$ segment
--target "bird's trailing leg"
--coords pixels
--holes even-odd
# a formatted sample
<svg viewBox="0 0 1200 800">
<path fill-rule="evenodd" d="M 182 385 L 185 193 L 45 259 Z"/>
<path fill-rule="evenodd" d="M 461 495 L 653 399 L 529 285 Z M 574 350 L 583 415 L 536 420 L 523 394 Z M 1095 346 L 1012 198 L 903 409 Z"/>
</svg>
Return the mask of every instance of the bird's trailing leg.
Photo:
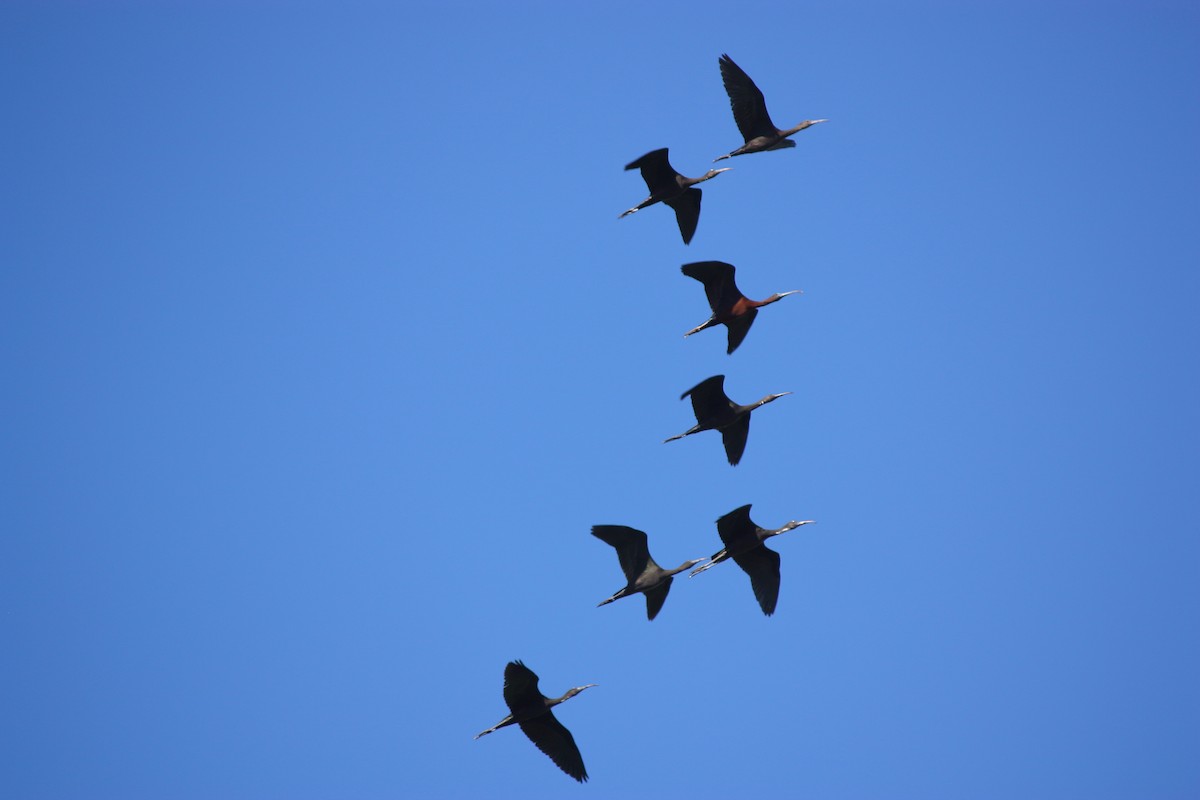
<svg viewBox="0 0 1200 800">
<path fill-rule="evenodd" d="M 683 334 L 684 338 L 713 326 L 720 324 L 714 318 L 710 318 L 709 320 L 699 326 L 696 327 Z"/>
<path fill-rule="evenodd" d="M 616 600 L 626 596 L 626 590 L 627 589 L 623 588 L 607 599 L 599 603 L 597 606 L 598 607 L 614 602 Z"/>
<path fill-rule="evenodd" d="M 513 715 L 510 715 L 494 726 L 481 732 L 474 737 L 476 740 L 501 728 L 514 723 Z"/>
<path fill-rule="evenodd" d="M 652 197 L 646 200 L 634 207 L 627 210 L 620 214 L 618 218 L 622 218 L 638 211 L 654 202 Z"/>
<path fill-rule="evenodd" d="M 665 443 L 686 437 L 703 430 L 700 425 L 697 425 L 685 432 L 665 439 L 663 443 Z"/>
</svg>

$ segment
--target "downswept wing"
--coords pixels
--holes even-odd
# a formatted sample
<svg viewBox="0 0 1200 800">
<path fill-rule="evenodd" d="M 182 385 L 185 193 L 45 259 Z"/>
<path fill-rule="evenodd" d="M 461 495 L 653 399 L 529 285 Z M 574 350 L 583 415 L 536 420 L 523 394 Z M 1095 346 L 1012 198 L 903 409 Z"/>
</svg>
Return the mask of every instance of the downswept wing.
<svg viewBox="0 0 1200 800">
<path fill-rule="evenodd" d="M 725 322 L 727 329 L 727 354 L 732 354 L 745 338 L 758 312 L 758 308 L 750 308 L 741 314 L 731 318 Z"/>
<path fill-rule="evenodd" d="M 744 552 L 732 556 L 735 562 L 749 575 L 756 598 L 764 614 L 768 616 L 774 615 L 780 587 L 780 555 L 764 545 L 760 545 Z"/>
<path fill-rule="evenodd" d="M 702 195 L 702 190 L 693 187 L 688 189 L 679 196 L 663 200 L 663 202 L 674 210 L 677 220 L 677 224 L 684 243 L 689 245 L 698 226 L 698 219 L 700 214 Z"/>
<path fill-rule="evenodd" d="M 648 620 L 654 620 L 664 604 L 674 577 L 668 577 L 654 587 L 645 591 L 644 593 L 646 600 Z"/>
<path fill-rule="evenodd" d="M 566 774 L 580 782 L 588 781 L 588 776 L 580 753 L 572 735 L 556 718 L 552 712 L 548 711 L 544 714 L 518 723 L 521 729 L 534 745 L 551 759 Z"/>
<path fill-rule="evenodd" d="M 745 414 L 733 424 L 720 429 L 729 465 L 735 466 L 739 463 L 743 455 L 747 442 L 751 414 Z"/>
</svg>

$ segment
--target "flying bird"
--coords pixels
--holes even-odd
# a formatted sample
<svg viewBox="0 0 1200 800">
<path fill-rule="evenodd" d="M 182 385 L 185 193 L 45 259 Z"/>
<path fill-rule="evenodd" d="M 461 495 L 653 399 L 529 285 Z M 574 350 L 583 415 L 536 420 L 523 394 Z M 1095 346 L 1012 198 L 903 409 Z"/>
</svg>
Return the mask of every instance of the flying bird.
<svg viewBox="0 0 1200 800">
<path fill-rule="evenodd" d="M 788 130 L 778 129 L 771 120 L 767 111 L 764 96 L 749 76 L 727 55 L 722 55 L 719 64 L 723 82 L 730 101 L 735 121 L 745 141 L 744 145 L 714 160 L 718 161 L 735 156 L 762 151 L 795 147 L 795 142 L 788 137 L 813 125 L 829 121 L 825 119 L 807 120 Z"/>
<path fill-rule="evenodd" d="M 661 201 L 671 207 L 675 212 L 679 229 L 685 244 L 689 244 L 697 228 L 701 205 L 702 191 L 694 186 L 731 168 L 712 169 L 699 178 L 688 178 L 677 172 L 668 162 L 668 148 L 662 148 L 648 153 L 625 166 L 625 171 L 638 168 L 650 191 L 650 196 L 643 202 L 618 216 L 622 218 Z"/>
<path fill-rule="evenodd" d="M 503 695 L 511 713 L 497 724 L 475 736 L 476 739 L 512 724 L 518 724 L 527 737 L 561 769 L 579 782 L 587 781 L 588 777 L 581 755 L 571 733 L 555 718 L 551 708 L 598 684 L 590 684 L 569 689 L 562 697 L 546 698 L 538 689 L 538 676 L 518 659 L 506 665 Z"/>
<path fill-rule="evenodd" d="M 684 338 L 721 323 L 727 326 L 728 342 L 727 354 L 731 354 L 745 338 L 758 312 L 758 308 L 775 302 L 790 294 L 803 293 L 799 290 L 776 293 L 761 301 L 751 300 L 740 292 L 735 282 L 735 267 L 727 263 L 718 261 L 706 261 L 685 264 L 680 268 L 683 274 L 703 283 L 712 315 L 709 320 L 684 334 Z"/>
<path fill-rule="evenodd" d="M 775 612 L 780 586 L 780 555 L 764 545 L 765 540 L 807 524 L 813 524 L 813 520 L 791 521 L 778 529 L 771 530 L 761 528 L 751 521 L 749 514 L 751 505 L 747 504 L 717 519 L 718 533 L 725 547 L 713 555 L 709 563 L 691 572 L 689 577 L 693 577 L 719 563 L 731 558 L 749 575 L 755 596 L 764 614 L 770 616 Z"/>
<path fill-rule="evenodd" d="M 690 395 L 697 424 L 683 433 L 666 439 L 664 443 L 685 437 L 705 430 L 720 430 L 729 464 L 737 466 L 742 456 L 747 442 L 751 412 L 760 407 L 792 392 L 786 392 L 767 395 L 754 403 L 747 405 L 739 405 L 730 400 L 723 390 L 724 375 L 715 375 L 680 395 L 681 400 Z"/>
<path fill-rule="evenodd" d="M 627 579 L 627 585 L 599 604 L 598 607 L 640 592 L 645 594 L 648 620 L 653 620 L 662 608 L 673 580 L 672 576 L 691 568 L 706 559 L 689 560 L 672 570 L 663 570 L 649 554 L 647 535 L 643 532 L 627 526 L 608 525 L 597 525 L 592 528 L 592 534 L 616 549 L 621 568 Z"/>
</svg>

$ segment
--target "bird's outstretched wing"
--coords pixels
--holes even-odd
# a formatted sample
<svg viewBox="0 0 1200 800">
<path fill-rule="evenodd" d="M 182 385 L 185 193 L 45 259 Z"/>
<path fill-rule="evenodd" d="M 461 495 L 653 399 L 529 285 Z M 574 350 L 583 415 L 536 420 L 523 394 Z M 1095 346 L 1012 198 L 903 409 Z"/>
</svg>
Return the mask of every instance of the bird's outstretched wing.
<svg viewBox="0 0 1200 800">
<path fill-rule="evenodd" d="M 684 243 L 689 244 L 697 229 L 701 206 L 702 190 L 694 187 L 688 189 L 680 195 L 663 201 L 675 211 L 678 226 Z"/>
<path fill-rule="evenodd" d="M 740 544 L 745 545 L 748 540 L 757 540 L 754 534 L 756 527 L 749 517 L 752 504 L 747 504 L 727 513 L 717 520 L 718 535 L 727 547 L 735 547 Z"/>
<path fill-rule="evenodd" d="M 571 733 L 556 718 L 551 711 L 518 723 L 525 735 L 565 773 L 580 782 L 586 781 L 588 777 L 581 755 Z"/>
<path fill-rule="evenodd" d="M 714 314 L 727 312 L 741 296 L 734 279 L 736 268 L 726 262 L 714 261 L 686 263 L 680 268 L 683 274 L 701 282 L 704 286 L 708 303 Z"/>
<path fill-rule="evenodd" d="M 763 544 L 733 556 L 734 561 L 749 575 L 756 598 L 764 614 L 770 616 L 775 612 L 780 586 L 780 555 Z"/>
<path fill-rule="evenodd" d="M 648 537 L 644 532 L 627 526 L 607 525 L 598 525 L 592 527 L 592 534 L 616 549 L 622 571 L 629 583 L 642 575 L 651 560 L 648 551 Z"/>
<path fill-rule="evenodd" d="M 667 597 L 673 578 L 668 576 L 666 579 L 654 587 L 645 591 L 648 620 L 653 621 L 663 606 Z"/>
<path fill-rule="evenodd" d="M 720 429 L 729 464 L 735 466 L 740 462 L 746 446 L 751 415 L 746 413 L 731 425 Z"/>
<path fill-rule="evenodd" d="M 652 194 L 660 190 L 666 185 L 677 185 L 674 180 L 678 174 L 669 163 L 668 156 L 668 148 L 662 148 L 650 152 L 625 166 L 624 170 L 639 169 L 643 178 Z"/>
<path fill-rule="evenodd" d="M 541 696 L 538 687 L 539 677 L 520 661 L 516 660 L 508 663 L 505 669 L 505 676 L 503 694 L 506 703 L 511 710 L 515 712 L 529 705 L 531 700 Z"/>
<path fill-rule="evenodd" d="M 741 314 L 730 319 L 725 323 L 727 328 L 727 354 L 732 354 L 745 338 L 758 312 L 757 308 L 749 308 Z"/>
<path fill-rule="evenodd" d="M 706 379 L 690 389 L 681 394 L 680 399 L 690 396 L 697 422 L 730 413 L 730 402 L 723 388 L 724 375 L 716 375 Z"/>
<path fill-rule="evenodd" d="M 777 135 L 777 128 L 771 120 L 766 108 L 764 96 L 750 77 L 727 55 L 722 55 L 719 62 L 723 83 L 729 98 L 735 121 L 745 141 L 748 142 L 757 137 Z"/>
</svg>

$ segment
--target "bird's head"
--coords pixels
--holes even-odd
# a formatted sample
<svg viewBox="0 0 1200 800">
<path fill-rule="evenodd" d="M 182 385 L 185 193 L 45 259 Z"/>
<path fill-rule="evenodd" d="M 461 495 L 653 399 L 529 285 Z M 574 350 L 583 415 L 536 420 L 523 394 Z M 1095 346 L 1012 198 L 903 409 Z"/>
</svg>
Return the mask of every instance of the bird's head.
<svg viewBox="0 0 1200 800">
<path fill-rule="evenodd" d="M 599 685 L 597 684 L 589 684 L 582 686 L 572 688 L 568 690 L 563 699 L 564 701 L 571 698 L 587 689 Z"/>
<path fill-rule="evenodd" d="M 803 290 L 792 290 L 775 294 L 763 301 L 762 305 L 764 305 L 775 302 L 789 295 L 796 294 L 802 294 Z"/>
<path fill-rule="evenodd" d="M 781 397 L 792 394 L 794 392 L 787 392 L 772 394 L 768 395 L 761 400 L 759 404 L 764 405 L 778 399 Z"/>
<path fill-rule="evenodd" d="M 806 120 L 799 124 L 799 130 L 802 130 L 817 124 L 824 123 L 830 121 L 827 119 L 819 119 L 815 120 Z"/>
<path fill-rule="evenodd" d="M 733 168 L 720 168 L 710 170 L 703 176 L 702 180 L 706 180 L 710 179 L 714 177 L 720 173 L 731 170 Z"/>
</svg>

